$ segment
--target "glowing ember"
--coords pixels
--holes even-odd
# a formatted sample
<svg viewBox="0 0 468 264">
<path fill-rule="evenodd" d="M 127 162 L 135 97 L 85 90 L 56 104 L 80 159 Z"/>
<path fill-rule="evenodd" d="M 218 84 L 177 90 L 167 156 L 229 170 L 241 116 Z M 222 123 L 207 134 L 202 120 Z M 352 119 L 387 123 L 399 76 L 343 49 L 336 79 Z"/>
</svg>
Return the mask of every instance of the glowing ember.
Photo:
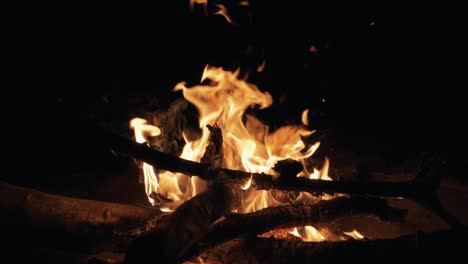
<svg viewBox="0 0 468 264">
<path fill-rule="evenodd" d="M 209 141 L 210 132 L 206 125 L 217 125 L 221 130 L 223 140 L 222 149 L 224 167 L 250 172 L 275 174 L 272 168 L 277 162 L 286 159 L 291 159 L 299 161 L 304 165 L 304 170 L 296 176 L 314 179 L 332 180 L 328 174 L 329 160 L 326 159 L 321 169 L 307 168 L 305 160 L 311 157 L 319 146 L 319 142 L 307 147 L 302 140 L 315 132 L 307 129 L 307 109 L 302 116 L 303 125 L 287 125 L 270 132 L 269 127 L 253 116 L 245 113 L 247 109 L 253 107 L 266 108 L 272 104 L 272 98 L 269 93 L 260 91 L 258 87 L 239 78 L 239 71 L 232 72 L 218 68 L 206 66 L 201 79 L 202 85 L 187 87 L 185 83 L 180 83 L 175 86 L 174 91 L 181 91 L 185 99 L 191 103 L 199 110 L 199 126 L 202 131 L 201 137 L 191 140 L 183 133 L 185 145 L 179 157 L 189 160 L 199 162 L 203 156 Z M 145 177 L 145 189 L 150 203 L 159 205 L 160 209 L 166 211 L 172 211 L 185 201 L 205 189 L 206 183 L 197 177 L 191 177 L 166 171 L 156 171 L 147 164 L 143 164 L 143 170 Z M 232 209 L 240 213 L 252 212 L 270 206 L 276 206 L 288 203 L 310 203 L 318 200 L 308 193 L 299 193 L 293 201 L 289 200 L 285 202 L 278 198 L 274 192 L 252 188 L 255 184 L 251 178 L 240 187 L 243 191 L 239 207 Z M 134 128 L 136 140 L 141 143 L 146 142 L 149 136 L 158 136 L 161 132 L 159 128 L 148 124 L 142 119 L 134 118 L 129 125 Z M 319 232 L 312 227 L 305 227 L 304 236 L 308 239 L 322 239 Z"/>
</svg>

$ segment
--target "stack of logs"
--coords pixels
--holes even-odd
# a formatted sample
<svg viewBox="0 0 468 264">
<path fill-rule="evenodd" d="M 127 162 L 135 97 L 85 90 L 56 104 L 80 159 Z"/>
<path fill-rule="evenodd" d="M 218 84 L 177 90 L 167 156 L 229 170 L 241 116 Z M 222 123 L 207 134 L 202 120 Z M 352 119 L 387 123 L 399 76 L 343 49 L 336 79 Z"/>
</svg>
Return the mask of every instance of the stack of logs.
<svg viewBox="0 0 468 264">
<path fill-rule="evenodd" d="M 127 263 L 196 263 L 200 262 L 215 263 L 253 263 L 330 262 L 355 259 L 361 262 L 375 262 L 383 259 L 399 261 L 414 257 L 420 259 L 422 255 L 429 259 L 441 252 L 441 247 L 452 245 L 448 254 L 459 253 L 457 245 L 466 243 L 466 229 L 441 206 L 435 194 L 441 174 L 434 158 L 427 163 L 413 181 L 395 183 L 383 182 L 344 182 L 313 180 L 296 176 L 298 170 L 302 169 L 297 163 L 288 161 L 281 162 L 274 167 L 280 176 L 276 177 L 261 173 L 251 173 L 223 168 L 207 163 L 200 163 L 184 160 L 110 133 L 105 134 L 106 141 L 113 150 L 130 156 L 164 170 L 183 173 L 188 176 L 195 175 L 209 182 L 208 189 L 188 200 L 171 213 L 166 213 L 150 208 L 78 199 L 49 194 L 0 182 L 0 208 L 6 216 L 3 221 L 19 221 L 26 226 L 51 232 L 84 237 L 95 240 L 107 240 L 120 245 L 122 253 L 110 260 L 89 259 L 90 262 Z M 406 210 L 390 207 L 384 197 L 402 197 L 413 200 L 432 210 L 448 223 L 450 229 L 428 233 L 419 233 L 386 239 L 373 239 L 319 242 L 305 242 L 301 240 L 267 238 L 258 236 L 272 230 L 332 222 L 336 219 L 353 215 L 373 215 L 384 221 L 400 221 L 405 218 Z M 267 208 L 251 213 L 230 213 L 239 199 L 239 194 L 233 186 L 246 181 L 253 176 L 252 188 L 308 192 L 315 195 L 343 193 L 348 195 L 312 204 L 290 205 Z M 220 146 L 216 144 L 208 153 L 216 153 Z"/>
</svg>

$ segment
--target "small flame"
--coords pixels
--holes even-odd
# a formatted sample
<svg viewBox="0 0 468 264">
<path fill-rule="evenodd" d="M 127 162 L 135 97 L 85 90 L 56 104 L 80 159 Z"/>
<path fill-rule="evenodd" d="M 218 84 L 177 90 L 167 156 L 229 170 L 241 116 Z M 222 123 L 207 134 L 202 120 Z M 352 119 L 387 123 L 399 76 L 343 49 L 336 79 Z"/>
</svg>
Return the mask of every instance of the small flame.
<svg viewBox="0 0 468 264">
<path fill-rule="evenodd" d="M 310 125 L 309 124 L 308 116 L 309 110 L 310 109 L 307 109 L 303 111 L 301 118 L 302 123 L 306 126 Z"/>
<path fill-rule="evenodd" d="M 218 14 L 224 16 L 224 17 L 228 23 L 233 24 L 233 22 L 231 18 L 228 13 L 227 8 L 222 4 L 216 4 L 216 6 L 220 9 L 214 14 Z"/>
<path fill-rule="evenodd" d="M 161 206 L 160 211 L 165 212 L 172 212 L 175 211 L 168 208 L 162 207 Z"/>
<path fill-rule="evenodd" d="M 315 167 L 313 173 L 312 172 L 309 176 L 310 179 L 318 179 L 330 181 L 333 180 L 329 177 L 328 173 L 330 164 L 329 158 L 325 157 L 325 161 L 323 166 L 321 170 L 317 170 Z"/>
<path fill-rule="evenodd" d="M 357 231 L 357 230 L 354 229 L 350 232 L 342 232 L 345 234 L 348 236 L 349 236 L 357 240 L 363 239 L 365 237 L 362 234 Z"/>
<path fill-rule="evenodd" d="M 160 135 L 161 133 L 160 129 L 158 127 L 151 125 L 147 124 L 147 121 L 143 119 L 139 118 L 133 118 L 130 122 L 130 127 L 134 129 L 136 141 L 139 143 L 143 143 L 147 140 L 145 136 L 145 135 L 156 136 Z"/>
<path fill-rule="evenodd" d="M 147 141 L 146 137 L 147 135 L 152 136 L 156 136 L 160 135 L 161 131 L 158 127 L 147 124 L 146 120 L 139 118 L 133 118 L 130 122 L 130 127 L 134 129 L 135 138 L 138 143 L 144 143 Z M 158 182 L 156 174 L 152 166 L 146 163 L 143 163 L 144 182 L 145 186 L 145 191 L 151 204 L 155 205 L 155 200 L 151 196 L 152 193 L 157 193 L 158 189 Z"/>
<path fill-rule="evenodd" d="M 264 59 L 261 64 L 257 67 L 257 72 L 263 72 L 265 68 L 266 63 L 265 59 Z"/>
<path fill-rule="evenodd" d="M 300 234 L 297 227 L 294 228 L 292 232 L 291 230 L 289 233 L 295 236 L 300 238 L 304 241 L 311 242 L 320 242 L 325 240 L 325 238 L 318 230 L 311 226 L 306 226 L 301 230 L 303 231 L 303 235 Z"/>
<path fill-rule="evenodd" d="M 248 190 L 250 187 L 252 182 L 253 176 L 252 174 L 250 178 L 248 179 L 250 180 L 247 180 L 245 184 L 241 186 L 241 189 L 244 190 Z"/>
<path fill-rule="evenodd" d="M 201 264 L 205 264 L 202 258 L 201 257 L 197 257 L 198 263 Z"/>
<path fill-rule="evenodd" d="M 190 9 L 193 13 L 194 11 L 194 6 L 195 4 L 199 4 L 203 5 L 203 7 L 205 15 L 207 15 L 208 0 L 191 0 L 189 1 Z"/>
</svg>

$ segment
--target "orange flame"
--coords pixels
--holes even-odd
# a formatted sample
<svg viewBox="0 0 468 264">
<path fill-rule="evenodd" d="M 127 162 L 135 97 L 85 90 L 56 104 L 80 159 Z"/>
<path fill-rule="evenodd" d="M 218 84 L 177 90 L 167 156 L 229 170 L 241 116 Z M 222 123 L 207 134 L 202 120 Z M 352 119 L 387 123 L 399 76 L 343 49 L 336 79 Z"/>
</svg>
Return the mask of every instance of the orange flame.
<svg viewBox="0 0 468 264">
<path fill-rule="evenodd" d="M 302 228 L 302 234 L 300 234 L 297 227 L 294 228 L 292 232 L 291 230 L 289 233 L 295 236 L 300 238 L 304 241 L 311 242 L 318 242 L 323 241 L 326 239 L 325 238 L 318 230 L 311 226 L 306 226 Z"/>
<path fill-rule="evenodd" d="M 205 84 L 188 87 L 183 82 L 176 85 L 173 91 L 181 91 L 185 99 L 191 103 L 199 110 L 199 126 L 202 131 L 201 137 L 195 140 L 190 140 L 183 134 L 186 143 L 180 155 L 181 158 L 199 162 L 203 156 L 209 141 L 210 132 L 207 126 L 215 124 L 221 129 L 223 140 L 223 163 L 225 167 L 250 172 L 275 174 L 272 168 L 277 162 L 288 158 L 299 161 L 305 165 L 305 160 L 311 157 L 319 146 L 319 142 L 307 147 L 301 138 L 309 136 L 316 131 L 306 129 L 303 125 L 288 125 L 271 132 L 268 126 L 255 117 L 245 113 L 248 108 L 255 107 L 265 108 L 270 106 L 273 101 L 269 93 L 260 91 L 257 86 L 239 78 L 239 71 L 233 72 L 214 67 L 206 66 L 200 81 Z M 159 201 L 161 209 L 168 211 L 173 210 L 186 200 L 204 190 L 206 183 L 197 177 L 190 178 L 180 174 L 161 170 L 157 175 L 151 166 L 144 164 L 145 184 L 146 192 L 151 203 L 158 203 L 150 195 L 155 193 L 164 198 Z M 241 198 L 241 205 L 233 210 L 241 213 L 255 211 L 270 206 L 277 206 L 285 203 L 276 198 L 274 193 L 264 190 L 258 190 L 249 187 L 255 184 L 251 178 L 240 186 L 244 194 Z M 327 158 L 321 170 L 306 167 L 297 177 L 306 177 L 314 179 L 329 179 L 328 172 L 329 162 Z M 135 135 L 138 142 L 145 142 L 148 135 L 148 130 L 161 131 L 156 127 L 140 122 L 138 126 L 132 119 L 131 125 L 135 130 Z M 315 201 L 310 193 L 300 193 L 293 202 L 304 203 Z M 306 227 L 304 232 L 319 233 L 311 227 Z"/>
<path fill-rule="evenodd" d="M 208 12 L 208 0 L 191 0 L 189 1 L 190 9 L 193 13 L 194 12 L 194 8 L 195 4 L 199 4 L 203 5 L 203 9 L 206 16 Z"/>
<path fill-rule="evenodd" d="M 225 18 L 228 23 L 233 24 L 233 20 L 232 19 L 229 15 L 226 7 L 222 4 L 216 4 L 216 6 L 220 9 L 214 14 L 217 14 L 221 15 Z"/>
<path fill-rule="evenodd" d="M 357 231 L 357 230 L 354 229 L 350 232 L 342 232 L 345 234 L 348 236 L 349 236 L 357 240 L 363 239 L 365 237 L 362 234 Z"/>
<path fill-rule="evenodd" d="M 266 64 L 266 63 L 265 59 L 264 59 L 261 64 L 257 67 L 257 72 L 263 72 L 265 68 Z"/>
</svg>

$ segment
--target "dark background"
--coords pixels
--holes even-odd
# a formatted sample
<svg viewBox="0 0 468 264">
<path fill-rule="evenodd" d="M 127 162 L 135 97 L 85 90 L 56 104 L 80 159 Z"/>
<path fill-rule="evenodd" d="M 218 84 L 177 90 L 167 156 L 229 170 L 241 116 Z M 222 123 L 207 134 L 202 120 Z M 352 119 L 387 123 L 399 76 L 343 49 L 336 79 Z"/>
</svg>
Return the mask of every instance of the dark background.
<svg viewBox="0 0 468 264">
<path fill-rule="evenodd" d="M 142 102 L 138 111 L 152 111 L 181 96 L 170 91 L 179 81 L 198 82 L 206 63 L 250 72 L 250 80 L 274 96 L 274 106 L 264 114 L 274 126 L 289 120 L 298 120 L 302 109 L 310 108 L 313 128 L 338 130 L 343 143 L 358 151 L 379 151 L 390 159 L 403 159 L 427 151 L 440 152 L 448 166 L 450 175 L 465 178 L 466 157 L 459 152 L 463 150 L 464 101 L 455 77 L 459 73 L 452 69 L 458 55 L 455 50 L 460 33 L 452 23 L 448 23 L 442 10 L 432 13 L 404 6 L 392 7 L 379 7 L 367 4 L 354 4 L 347 6 L 325 5 L 315 1 L 274 3 L 266 1 L 253 1 L 248 9 L 236 7 L 236 1 L 224 1 L 238 25 L 229 25 L 222 16 L 204 16 L 199 6 L 191 13 L 187 1 L 143 6 L 44 6 L 10 22 L 9 54 L 13 59 L 10 67 L 15 72 L 13 84 L 7 86 L 3 99 L 5 119 L 5 148 L 12 158 L 6 165 L 23 171 L 19 176 L 7 175 L 7 179 L 27 184 L 61 177 L 65 174 L 102 166 L 115 166 L 115 160 L 101 144 L 92 127 L 93 123 L 104 120 L 121 120 L 124 128 L 128 121 L 126 112 L 131 112 L 138 102 Z M 259 74 L 254 71 L 264 58 L 266 62 L 265 72 Z M 313 55 L 309 50 L 311 44 L 319 51 Z"/>
</svg>

